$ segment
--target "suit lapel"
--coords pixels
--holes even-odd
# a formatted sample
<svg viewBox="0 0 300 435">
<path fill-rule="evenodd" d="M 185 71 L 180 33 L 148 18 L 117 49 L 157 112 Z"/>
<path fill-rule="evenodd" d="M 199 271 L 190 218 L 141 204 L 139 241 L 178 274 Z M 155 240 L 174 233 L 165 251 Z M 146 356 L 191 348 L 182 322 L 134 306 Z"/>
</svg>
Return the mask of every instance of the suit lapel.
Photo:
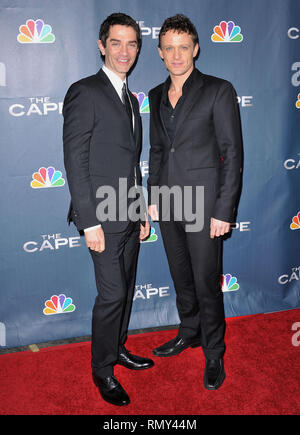
<svg viewBox="0 0 300 435">
<path fill-rule="evenodd" d="M 176 140 L 178 135 L 186 118 L 192 109 L 195 103 L 197 102 L 201 95 L 202 89 L 201 89 L 204 83 L 203 77 L 200 71 L 196 70 L 196 76 L 194 79 L 193 85 L 189 91 L 181 108 L 178 116 L 173 144 L 172 145 L 164 123 L 162 115 L 162 106 L 163 92 L 166 87 L 168 92 L 171 81 L 169 76 L 156 96 L 157 100 L 157 106 L 159 110 L 159 115 L 161 123 L 162 128 L 166 137 L 169 146 L 176 144 Z M 153 104 L 155 107 L 155 102 Z"/>
<path fill-rule="evenodd" d="M 171 81 L 169 76 L 166 81 L 164 83 L 160 90 L 160 93 L 157 98 L 158 98 L 158 104 L 160 121 L 161 121 L 162 128 L 167 139 L 169 146 L 171 146 L 171 142 L 163 120 L 162 111 L 163 98 L 164 90 L 167 89 L 167 92 Z"/>
<path fill-rule="evenodd" d="M 102 69 L 100 69 L 97 74 L 98 77 L 108 90 L 110 99 L 118 106 L 122 113 L 126 113 L 126 111 L 124 111 L 124 106 L 118 94 L 108 77 L 104 72 Z"/>
<path fill-rule="evenodd" d="M 204 83 L 201 73 L 197 69 L 197 74 L 195 78 L 193 78 L 193 82 L 191 88 L 189 89 L 182 106 L 180 109 L 176 125 L 175 133 L 174 138 L 174 143 L 176 143 L 176 139 L 178 134 L 181 130 L 184 122 L 186 118 L 189 114 L 195 104 L 199 99 L 202 91 L 202 87 Z"/>
<path fill-rule="evenodd" d="M 132 91 L 129 91 L 130 101 L 131 99 L 131 104 L 133 109 L 134 123 L 134 129 L 133 134 L 135 141 L 135 146 L 137 147 L 140 141 L 140 121 L 139 104 L 135 104 L 137 103 L 137 100 L 131 92 Z"/>
<path fill-rule="evenodd" d="M 130 128 L 130 121 L 124 105 L 121 100 L 117 92 L 108 77 L 101 68 L 96 75 L 101 81 L 105 86 L 109 95 L 110 100 L 112 101 L 114 105 L 118 107 L 120 114 L 120 115 L 128 124 L 133 141 L 135 144 L 134 134 L 133 136 L 132 128 Z M 136 115 L 134 110 L 135 121 L 136 123 Z M 132 106 L 134 107 L 134 105 L 132 102 Z"/>
</svg>

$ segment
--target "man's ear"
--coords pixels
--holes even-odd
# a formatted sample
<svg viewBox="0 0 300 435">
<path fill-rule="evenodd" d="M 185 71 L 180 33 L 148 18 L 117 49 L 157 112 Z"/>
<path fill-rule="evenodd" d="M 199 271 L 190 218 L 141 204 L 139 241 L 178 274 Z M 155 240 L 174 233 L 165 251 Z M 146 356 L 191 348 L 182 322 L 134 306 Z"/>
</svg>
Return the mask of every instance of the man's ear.
<svg viewBox="0 0 300 435">
<path fill-rule="evenodd" d="M 97 40 L 97 44 L 100 51 L 103 56 L 105 56 L 105 47 L 103 45 L 101 40 Z"/>
<path fill-rule="evenodd" d="M 160 56 L 162 60 L 164 60 L 163 53 L 160 47 L 158 47 L 158 51 L 159 55 Z"/>
<path fill-rule="evenodd" d="M 199 45 L 200 44 L 196 43 L 193 51 L 193 57 L 195 58 L 197 56 L 199 49 Z"/>
</svg>

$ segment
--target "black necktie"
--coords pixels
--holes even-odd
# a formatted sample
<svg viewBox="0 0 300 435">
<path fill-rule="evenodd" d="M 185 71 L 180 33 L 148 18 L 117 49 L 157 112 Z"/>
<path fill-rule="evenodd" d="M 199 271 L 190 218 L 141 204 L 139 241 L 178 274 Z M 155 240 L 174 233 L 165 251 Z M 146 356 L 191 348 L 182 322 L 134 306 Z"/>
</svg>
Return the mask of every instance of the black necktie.
<svg viewBox="0 0 300 435">
<path fill-rule="evenodd" d="M 130 102 L 126 86 L 125 82 L 123 85 L 122 92 L 122 101 L 125 106 L 126 111 L 128 115 L 130 122 L 131 128 L 133 127 L 132 124 L 132 111 Z"/>
</svg>

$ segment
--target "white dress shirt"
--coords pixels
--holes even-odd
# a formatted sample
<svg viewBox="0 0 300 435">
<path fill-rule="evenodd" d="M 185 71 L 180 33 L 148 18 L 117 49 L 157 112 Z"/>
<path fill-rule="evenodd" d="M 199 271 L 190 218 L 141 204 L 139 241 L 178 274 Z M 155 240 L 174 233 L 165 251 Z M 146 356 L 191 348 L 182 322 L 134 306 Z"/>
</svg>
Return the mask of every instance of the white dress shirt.
<svg viewBox="0 0 300 435">
<path fill-rule="evenodd" d="M 103 65 L 102 69 L 109 79 L 111 83 L 115 89 L 121 100 L 122 102 L 122 89 L 125 82 L 125 86 L 126 84 L 126 77 L 124 81 L 115 73 L 108 68 L 104 65 Z M 101 227 L 101 224 L 95 226 L 84 229 L 84 232 L 96 229 L 97 228 Z M 134 126 L 134 116 L 133 118 L 133 128 Z"/>
<path fill-rule="evenodd" d="M 125 80 L 123 80 L 115 73 L 109 69 L 104 65 L 103 65 L 102 69 L 106 74 L 110 80 L 115 89 L 119 96 L 122 102 L 123 102 L 122 97 L 122 93 L 123 85 L 125 84 L 127 90 L 126 77 Z M 134 115 L 132 118 L 133 126 L 133 130 L 134 128 Z M 128 96 L 131 107 L 132 112 L 133 110 L 129 96 Z"/>
</svg>

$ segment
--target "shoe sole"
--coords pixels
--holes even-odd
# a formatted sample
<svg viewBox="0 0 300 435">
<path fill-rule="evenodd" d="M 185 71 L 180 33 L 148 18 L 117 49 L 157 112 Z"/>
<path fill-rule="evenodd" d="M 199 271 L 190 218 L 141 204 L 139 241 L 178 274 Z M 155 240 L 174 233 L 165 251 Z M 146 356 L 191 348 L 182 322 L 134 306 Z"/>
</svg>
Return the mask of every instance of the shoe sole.
<svg viewBox="0 0 300 435">
<path fill-rule="evenodd" d="M 95 386 L 97 388 L 100 395 L 102 399 L 106 402 L 116 406 L 126 406 L 130 404 L 130 398 L 128 402 L 129 403 L 118 403 L 103 397 L 103 395 L 97 382 L 93 375 L 92 379 Z"/>
<path fill-rule="evenodd" d="M 175 356 L 181 353 L 185 350 L 190 347 L 192 348 L 201 347 L 201 343 L 200 342 L 196 342 L 196 343 L 191 344 L 182 349 L 181 350 L 171 354 L 158 354 L 153 350 L 152 354 L 158 357 L 170 357 Z"/>
<path fill-rule="evenodd" d="M 114 402 L 114 401 L 104 397 L 98 385 L 96 385 L 97 388 L 99 392 L 102 399 L 106 402 L 116 406 L 126 406 L 130 404 L 130 398 L 129 401 L 126 403 L 122 403 Z"/>
<path fill-rule="evenodd" d="M 216 386 L 212 387 L 205 385 L 205 382 L 203 383 L 205 388 L 208 390 L 215 390 L 219 389 L 222 385 L 226 377 L 225 371 L 222 376 L 218 382 Z"/>
<path fill-rule="evenodd" d="M 118 406 L 127 406 L 130 404 L 130 400 L 128 403 L 117 403 L 113 401 L 107 399 L 103 397 L 101 393 L 100 394 L 101 396 L 104 401 L 113 405 Z"/>
<path fill-rule="evenodd" d="M 121 365 L 126 368 L 133 370 L 145 370 L 153 367 L 154 366 L 154 362 L 153 364 L 146 367 L 135 368 L 127 365 L 121 362 L 117 362 L 118 365 Z"/>
</svg>

